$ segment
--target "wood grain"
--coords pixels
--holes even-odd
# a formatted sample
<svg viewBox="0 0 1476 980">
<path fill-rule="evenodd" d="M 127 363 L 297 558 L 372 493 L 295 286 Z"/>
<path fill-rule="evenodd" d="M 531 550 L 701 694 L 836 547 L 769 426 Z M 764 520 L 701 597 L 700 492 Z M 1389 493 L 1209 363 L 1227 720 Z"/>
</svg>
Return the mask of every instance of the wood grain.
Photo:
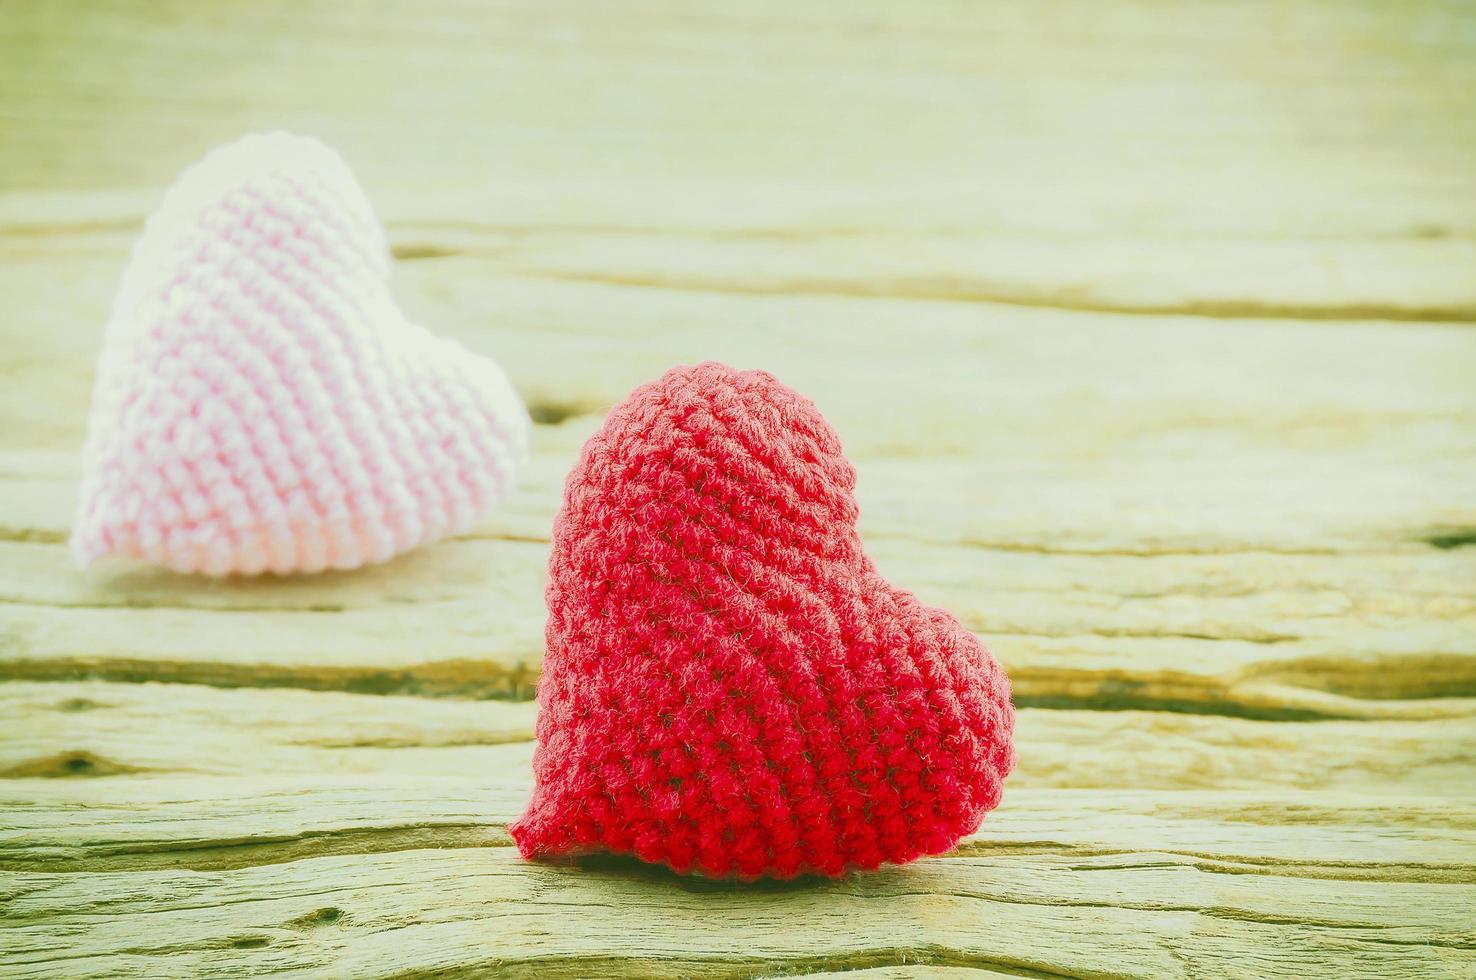
<svg viewBox="0 0 1476 980">
<path fill-rule="evenodd" d="M 993 856 L 966 854 L 840 882 L 747 888 L 653 874 L 628 862 L 607 860 L 580 867 L 528 867 L 506 846 L 327 857 L 228 871 L 139 871 L 82 875 L 13 875 L 5 885 L 12 917 L 0 940 L 17 968 L 64 964 L 84 976 L 163 963 L 182 969 L 264 971 L 306 967 L 373 975 L 497 972 L 512 976 L 747 974 L 769 971 L 918 962 L 1092 975 L 1158 975 L 1183 971 L 1187 962 L 1227 973 L 1248 967 L 1263 975 L 1305 975 L 1337 968 L 1370 975 L 1411 976 L 1473 967 L 1469 911 L 1476 884 L 1317 879 L 1285 875 L 1266 867 L 1228 869 L 1170 853 Z"/>
<path fill-rule="evenodd" d="M 11 682 L 0 686 L 0 713 L 13 720 L 14 734 L 0 748 L 0 779 L 54 778 L 71 781 L 80 800 L 97 791 L 90 778 L 130 773 L 183 777 L 302 776 L 325 772 L 411 778 L 432 775 L 476 780 L 486 773 L 527 777 L 535 714 L 534 702 L 442 700 L 286 689 L 220 689 L 188 684 Z M 1476 725 L 1469 716 L 1418 720 L 1265 722 L 1209 714 L 1021 708 L 1017 734 L 1022 748 L 1010 786 L 1032 788 L 1186 789 L 1191 788 L 1397 791 L 1409 795 L 1461 795 L 1476 783 Z"/>
<path fill-rule="evenodd" d="M 1464 0 L 1044 3 L 652 3 L 286 0 L 228 4 L 12 1 L 0 6 L 0 967 L 3 976 L 480 976 L 1211 977 L 1476 977 L 1476 218 L 1476 13 Z M 857 464 L 866 548 L 890 579 L 955 612 L 1006 663 L 1016 688 L 1020 761 L 1001 808 L 952 855 L 835 882 L 739 885 L 677 877 L 618 858 L 539 866 L 518 861 L 505 830 L 526 801 L 543 625 L 543 565 L 564 475 L 610 405 L 672 364 L 711 358 L 767 369 L 816 400 Z M 396 294 L 412 317 L 504 362 L 537 421 L 532 463 L 516 497 L 469 534 L 356 574 L 209 583 L 119 564 L 79 575 L 65 553 L 98 335 L 133 238 L 172 175 L 215 143 L 271 126 L 317 134 L 344 151 L 388 225 Z"/>
<path fill-rule="evenodd" d="M 767 0 L 735 7 L 657 2 L 618 12 L 598 3 L 354 4 L 276 0 L 206 12 L 182 0 L 74 6 L 15 0 L 0 64 L 0 127 L 6 133 L 6 185 L 28 192 L 26 210 L 5 222 L 42 237 L 53 228 L 108 229 L 118 210 L 77 206 L 76 190 L 154 188 L 190 159 L 249 128 L 286 125 L 319 133 L 349 154 L 411 257 L 469 250 L 526 276 L 785 295 L 841 292 L 1108 310 L 1465 320 L 1476 318 L 1476 172 L 1476 38 L 1468 6 L 1458 0 L 1197 4 L 1170 11 L 1139 2 L 1105 5 L 1076 0 L 978 6 L 963 0 L 926 0 L 903 9 L 875 0 L 834 7 Z"/>
</svg>

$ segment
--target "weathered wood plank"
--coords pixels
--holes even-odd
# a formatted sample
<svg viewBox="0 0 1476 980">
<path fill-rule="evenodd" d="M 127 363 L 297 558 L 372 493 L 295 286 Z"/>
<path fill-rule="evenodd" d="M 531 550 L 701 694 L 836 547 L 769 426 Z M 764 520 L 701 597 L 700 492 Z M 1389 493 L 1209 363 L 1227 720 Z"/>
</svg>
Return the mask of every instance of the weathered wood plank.
<svg viewBox="0 0 1476 980">
<path fill-rule="evenodd" d="M 413 849 L 512 846 L 505 827 L 523 811 L 531 787 L 523 765 L 504 770 L 463 773 L 462 777 L 370 773 L 219 777 L 142 775 L 93 781 L 85 787 L 56 779 L 16 779 L 0 782 L 9 822 L 0 831 L 0 867 L 7 871 L 88 872 L 184 868 L 213 871 L 349 853 L 387 853 Z M 1008 800 L 954 856 L 1047 853 L 1068 857 L 1166 852 L 1223 867 L 1222 871 L 1268 869 L 1268 874 L 1331 879 L 1476 883 L 1476 840 L 1469 798 L 1398 796 L 1372 803 L 1367 795 L 1314 790 L 1290 798 L 1284 791 L 1040 790 L 1010 787 Z"/>
<path fill-rule="evenodd" d="M 520 275 L 491 256 L 463 256 L 396 265 L 397 295 L 415 318 L 501 359 L 540 417 L 597 413 L 674 363 L 712 358 L 764 366 L 807 394 L 835 421 L 853 458 L 941 456 L 1024 468 L 1092 462 L 1111 475 L 1172 462 L 1189 473 L 1210 468 L 1234 488 L 1253 477 L 1277 489 L 1289 476 L 1283 464 L 1295 457 L 1335 468 L 1318 481 L 1336 507 L 1329 514 L 1303 507 L 1325 537 L 1329 518 L 1374 514 L 1376 506 L 1397 503 L 1396 487 L 1425 501 L 1435 495 L 1401 472 L 1370 472 L 1363 498 L 1333 484 L 1338 471 L 1370 462 L 1353 454 L 1361 447 L 1454 476 L 1451 457 L 1431 456 L 1429 450 L 1471 452 L 1462 426 L 1474 412 L 1467 379 L 1476 360 L 1470 330 L 1452 325 L 1326 324 L 1255 319 L 1231 323 L 1200 317 L 1104 316 L 983 304 L 829 296 L 766 296 L 541 280 Z M 18 314 L 0 324 L 20 389 L 0 399 L 5 418 L 28 418 L 7 443 L 11 446 L 69 446 L 79 442 L 90 384 L 90 363 L 127 251 L 123 241 L 105 254 L 82 258 L 9 258 L 0 268 L 0 285 Z M 541 445 L 578 445 L 579 425 L 571 433 L 540 432 Z M 36 412 L 38 396 L 52 411 Z M 1243 503 L 1228 513 L 1244 518 Z"/>
<path fill-rule="evenodd" d="M 919 569 L 899 549 L 877 553 L 927 600 L 952 608 L 993 647 L 1011 671 L 1019 704 L 1041 706 L 1172 709 L 1263 717 L 1427 718 L 1469 716 L 1476 707 L 1467 696 L 1476 684 L 1476 638 L 1463 596 L 1368 595 L 1369 617 L 1297 611 L 1297 593 L 1272 591 L 1262 599 L 1166 596 L 1158 601 L 1069 588 L 1052 596 L 1001 581 L 999 593 L 964 593 L 964 587 L 939 588 L 929 569 Z M 0 606 L 0 677 L 47 680 L 95 677 L 118 681 L 181 681 L 230 687 L 257 686 L 481 697 L 530 698 L 541 658 L 542 612 L 519 598 L 539 594 L 540 559 L 511 574 L 495 571 L 506 555 L 499 542 L 486 549 L 451 543 L 347 586 L 347 595 L 401 575 L 430 582 L 450 568 L 468 571 L 451 598 L 404 606 L 340 607 L 330 583 L 305 584 L 286 609 L 252 605 L 249 591 L 237 592 L 235 609 L 159 607 L 54 606 L 13 601 Z M 1348 594 L 1303 593 L 1304 606 L 1350 607 Z M 1421 609 L 1451 609 L 1450 620 L 1420 615 Z M 205 595 L 204 586 L 181 584 L 180 596 Z M 1255 609 L 1267 614 L 1261 624 L 1234 614 Z M 1244 634 L 1258 628 L 1270 631 L 1270 640 Z M 980 574 L 974 589 L 999 580 Z M 1450 562 L 1451 575 L 1464 574 L 1462 563 Z M 1000 560 L 1004 573 L 1022 563 Z M 1155 619 L 1153 606 L 1172 611 Z M 1167 562 L 1181 570 L 1198 563 Z"/>
<path fill-rule="evenodd" d="M 273 689 L 220 690 L 191 684 L 0 683 L 0 716 L 8 719 L 8 737 L 0 746 L 0 779 L 72 778 L 69 799 L 85 805 L 96 777 L 130 774 L 200 776 L 295 776 L 322 773 L 515 779 L 528 776 L 535 710 L 533 702 L 471 702 Z M 1461 795 L 1476 784 L 1476 718 L 1365 722 L 1273 722 L 1170 712 L 1046 710 L 1025 708 L 1018 714 L 1019 761 L 1010 781 L 1011 788 L 1238 789 L 1360 790 L 1386 794 Z"/>
<path fill-rule="evenodd" d="M 1300 515 L 1254 512 L 1228 513 L 1201 551 L 1106 523 L 1109 542 L 1040 541 L 1010 518 L 970 506 L 978 491 L 921 490 L 919 472 L 983 481 L 990 465 L 909 459 L 904 465 L 861 459 L 867 547 L 884 570 L 931 602 L 950 608 L 994 646 L 1012 671 L 1022 704 L 1185 709 L 1269 717 L 1433 717 L 1470 713 L 1476 675 L 1476 551 L 1429 532 L 1400 541 L 1385 508 L 1382 524 L 1298 553 L 1269 550 L 1253 537 Z M 136 567 L 83 577 L 71 570 L 63 548 L 75 462 L 55 451 L 10 452 L 0 491 L 20 525 L 0 545 L 0 676 L 49 679 L 80 677 L 528 698 L 541 658 L 543 609 L 526 597 L 541 595 L 548 518 L 556 505 L 561 473 L 578 447 L 566 426 L 539 427 L 556 446 L 539 448 L 527 486 L 477 534 L 356 574 L 244 583 L 199 582 Z M 1060 491 L 1059 471 L 1024 471 L 1001 482 L 1000 496 L 1020 507 Z M 1433 501 L 1462 500 L 1463 473 L 1444 474 L 1429 461 L 1425 527 L 1461 512 Z M 1187 525 L 1203 505 L 1200 476 L 1163 466 L 1163 479 L 1182 488 L 1170 511 Z M 1094 486 L 1084 465 L 1067 484 L 1080 493 L 1131 502 L 1131 486 Z M 1420 509 L 1418 497 L 1375 506 Z M 1353 458 L 1370 474 L 1377 468 L 1361 449 Z"/>
<path fill-rule="evenodd" d="M 1476 885 L 1317 879 L 1280 875 L 1273 869 L 1225 869 L 1157 850 L 1129 855 L 980 854 L 933 860 L 843 881 L 750 887 L 675 877 L 622 861 L 600 860 L 579 868 L 527 866 L 506 846 L 320 858 L 220 872 L 147 871 L 84 875 L 7 874 L 2 881 L 9 911 L 0 941 L 18 976 L 65 968 L 74 975 L 145 974 L 156 969 L 261 972 L 305 968 L 372 976 L 496 971 L 509 976 L 716 974 L 735 977 L 770 971 L 927 962 L 1082 975 L 1182 975 L 1250 969 L 1262 976 L 1350 975 L 1419 976 L 1476 965 L 1469 913 Z"/>
<path fill-rule="evenodd" d="M 8 811 L 0 832 L 0 869 L 71 872 L 136 871 L 165 868 L 233 869 L 343 853 L 385 853 L 425 847 L 456 848 L 511 845 L 505 827 L 523 811 L 531 785 L 524 753 L 518 763 L 456 777 L 383 773 L 216 777 L 140 775 L 80 782 L 33 778 L 0 781 L 0 794 Z M 955 855 L 1046 852 L 1072 856 L 1171 852 L 1188 858 L 1293 876 L 1430 882 L 1476 882 L 1476 828 L 1468 797 L 1375 796 L 1361 793 L 1260 791 L 1011 789 L 1007 801 Z"/>
<path fill-rule="evenodd" d="M 0 128 L 6 133 L 5 187 L 57 193 L 62 209 L 23 198 L 2 224 L 39 238 L 68 223 L 105 227 L 117 212 L 75 205 L 77 188 L 156 187 L 209 146 L 261 125 L 294 125 L 343 147 L 396 227 L 405 256 L 484 251 L 532 276 L 755 292 L 848 292 L 1118 310 L 1466 319 L 1476 318 L 1476 181 L 1468 162 L 1476 152 L 1476 36 L 1465 4 L 1430 0 L 1396 5 L 1326 1 L 1164 7 L 1142 3 L 975 4 L 938 0 L 899 10 L 877 1 L 839 7 L 771 1 L 743 6 L 655 4 L 617 16 L 599 4 L 504 3 L 489 11 L 452 0 L 417 5 L 324 3 L 306 11 L 282 0 L 205 14 L 185 2 L 152 7 L 146 22 L 130 4 L 65 5 L 22 0 L 8 4 L 0 58 Z"/>
<path fill-rule="evenodd" d="M 537 621 L 526 615 L 512 623 L 497 609 L 466 599 L 413 615 L 384 610 L 325 613 L 270 611 L 214 612 L 168 609 L 117 610 L 0 606 L 0 674 L 10 679 L 53 680 L 173 681 L 224 686 L 279 686 L 372 693 L 531 698 L 541 656 Z M 1338 637 L 1274 644 L 1211 637 L 1081 633 L 1058 636 L 979 630 L 1010 670 L 1018 704 L 1027 706 L 1188 710 L 1263 718 L 1428 718 L 1472 716 L 1469 693 L 1476 668 L 1470 633 L 1436 624 L 1363 637 L 1352 652 Z"/>
<path fill-rule="evenodd" d="M 749 213 L 710 214 L 717 227 L 693 226 L 678 218 L 668 227 L 642 226 L 632 215 L 603 227 L 583 224 L 575 214 L 541 215 L 526 225 L 438 216 L 422 196 L 403 193 L 401 201 L 376 195 L 396 256 L 407 261 L 468 257 L 493 260 L 500 273 L 555 287 L 583 284 L 749 296 L 826 296 L 955 302 L 1035 309 L 1231 319 L 1376 320 L 1468 323 L 1476 319 L 1476 290 L 1468 285 L 1476 262 L 1476 241 L 1441 224 L 1370 236 L 1198 237 L 1104 228 L 1090 233 L 990 227 L 894 225 L 895 215 L 872 215 L 863 202 L 842 202 L 845 211 L 860 212 L 842 227 L 815 226 L 800 200 L 756 228 Z M 125 248 L 154 204 L 157 192 L 5 193 L 0 188 L 0 254 L 21 261 L 62 259 L 75 266 Z M 183 156 L 162 163 L 151 184 L 190 162 Z M 555 197 L 548 186 L 525 187 L 524 195 Z M 631 193 L 657 203 L 656 188 L 632 188 Z M 782 198 L 792 191 L 775 186 L 771 196 Z"/>
</svg>

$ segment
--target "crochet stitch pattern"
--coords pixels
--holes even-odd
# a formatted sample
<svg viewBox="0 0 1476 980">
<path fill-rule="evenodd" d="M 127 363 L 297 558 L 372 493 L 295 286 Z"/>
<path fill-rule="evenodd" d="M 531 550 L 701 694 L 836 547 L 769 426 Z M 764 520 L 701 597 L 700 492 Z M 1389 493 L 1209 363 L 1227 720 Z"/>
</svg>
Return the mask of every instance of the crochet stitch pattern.
<svg viewBox="0 0 1476 980">
<path fill-rule="evenodd" d="M 79 509 L 71 542 L 74 558 L 84 567 L 104 555 L 119 555 L 210 575 L 311 572 L 370 564 L 468 527 L 511 489 L 530 437 L 527 412 L 499 365 L 406 320 L 389 293 L 389 250 L 369 202 L 342 158 L 315 140 L 281 133 L 251 135 L 215 150 L 182 174 L 147 223 L 123 278 L 105 334 L 88 426 Z"/>
<path fill-rule="evenodd" d="M 714 877 L 837 875 L 948 851 L 997 805 L 1013 759 L 1013 711 L 1007 677 L 992 656 L 956 619 L 887 584 L 864 553 L 856 527 L 855 472 L 815 405 L 762 371 L 737 371 L 712 362 L 672 370 L 613 409 L 569 476 L 554 530 L 546 596 L 548 609 L 532 801 L 510 831 L 525 858 L 607 850 Z"/>
</svg>

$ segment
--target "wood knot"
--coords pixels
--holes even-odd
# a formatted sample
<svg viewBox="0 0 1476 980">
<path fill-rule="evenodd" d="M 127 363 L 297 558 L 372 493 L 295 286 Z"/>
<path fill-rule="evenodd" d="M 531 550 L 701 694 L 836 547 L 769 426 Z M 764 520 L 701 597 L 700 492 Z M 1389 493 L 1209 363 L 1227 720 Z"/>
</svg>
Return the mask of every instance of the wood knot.
<svg viewBox="0 0 1476 980">
<path fill-rule="evenodd" d="M 229 947 L 237 949 L 254 949 L 266 947 L 271 943 L 270 937 L 258 935 L 248 935 L 246 936 L 237 937 L 229 941 Z"/>
<path fill-rule="evenodd" d="M 296 918 L 287 923 L 288 927 L 302 929 L 318 928 L 337 924 L 344 916 L 344 912 L 336 907 L 323 907 Z"/>
<path fill-rule="evenodd" d="M 528 400 L 527 407 L 530 417 L 536 425 L 557 425 L 568 419 L 598 412 L 603 407 L 587 402 L 534 397 Z"/>
<path fill-rule="evenodd" d="M 1440 550 L 1449 550 L 1476 545 L 1476 527 L 1456 527 L 1441 529 L 1424 537 L 1423 541 Z"/>
<path fill-rule="evenodd" d="M 85 778 L 115 775 L 145 771 L 141 768 L 113 761 L 86 751 L 70 751 L 30 760 L 0 771 L 0 778 Z"/>
</svg>

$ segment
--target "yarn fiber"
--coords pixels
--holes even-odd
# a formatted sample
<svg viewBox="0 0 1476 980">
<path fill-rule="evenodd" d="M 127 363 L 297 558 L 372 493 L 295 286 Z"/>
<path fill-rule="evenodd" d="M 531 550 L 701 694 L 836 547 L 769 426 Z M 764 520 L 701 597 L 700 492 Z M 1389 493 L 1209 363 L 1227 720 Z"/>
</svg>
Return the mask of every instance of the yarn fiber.
<svg viewBox="0 0 1476 980">
<path fill-rule="evenodd" d="M 546 597 L 548 609 L 532 801 L 510 832 L 526 858 L 607 850 L 718 878 L 836 874 L 948 851 L 996 806 L 1013 760 L 1013 712 L 1007 678 L 991 654 L 955 618 L 888 584 L 865 555 L 856 527 L 855 472 L 816 406 L 767 374 L 706 363 L 672 370 L 613 409 L 570 473 L 554 528 Z"/>
<path fill-rule="evenodd" d="M 389 256 L 381 227 L 352 173 L 334 151 L 311 139 L 276 133 L 249 136 L 216 150 L 181 175 L 147 223 L 115 299 L 95 382 L 72 551 L 83 567 L 104 555 L 120 555 L 210 575 L 309 572 L 374 563 L 469 526 L 511 489 L 529 437 L 528 414 L 499 366 L 406 320 L 388 290 Z"/>
</svg>

